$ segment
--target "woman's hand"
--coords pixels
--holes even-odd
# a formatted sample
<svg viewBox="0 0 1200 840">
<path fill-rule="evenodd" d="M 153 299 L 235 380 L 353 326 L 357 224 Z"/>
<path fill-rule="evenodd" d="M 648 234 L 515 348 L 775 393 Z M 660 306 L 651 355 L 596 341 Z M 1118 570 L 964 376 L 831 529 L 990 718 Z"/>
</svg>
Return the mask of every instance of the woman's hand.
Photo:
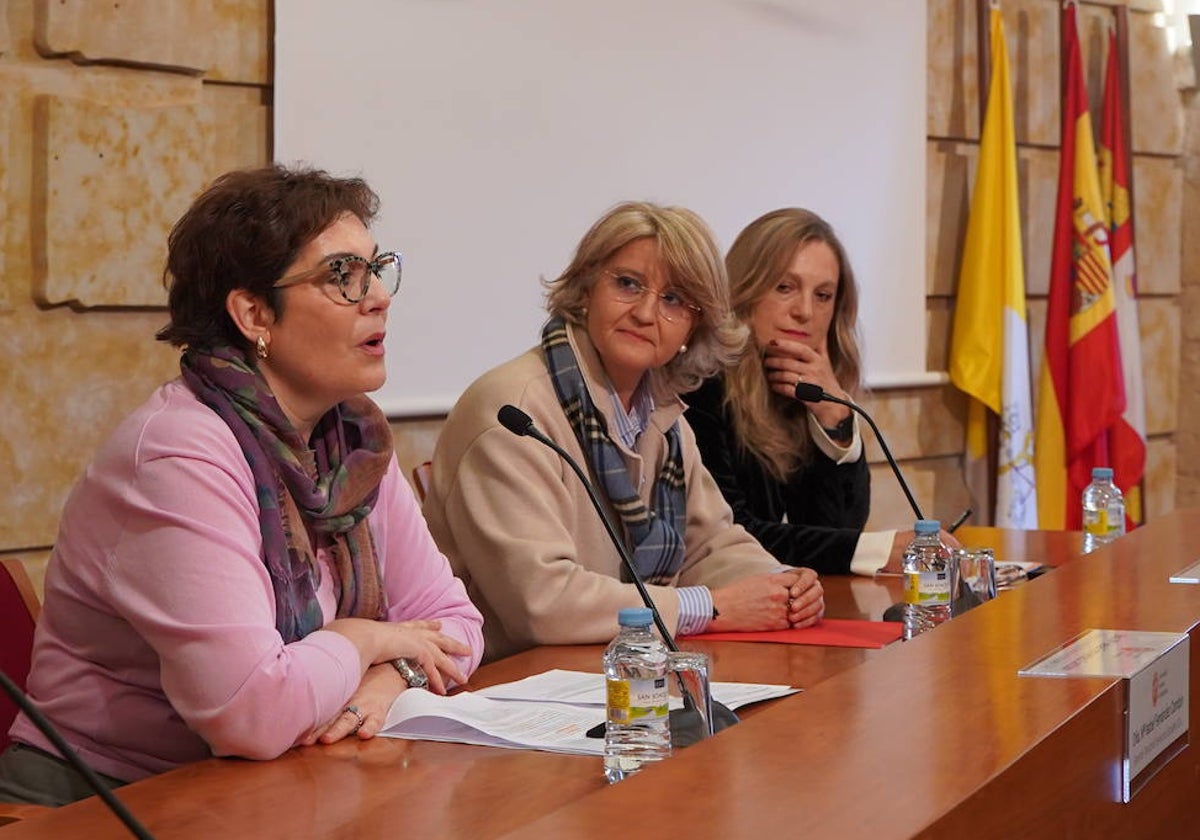
<svg viewBox="0 0 1200 840">
<path fill-rule="evenodd" d="M 409 686 L 390 663 L 370 666 L 365 673 L 358 688 L 341 711 L 330 720 L 310 733 L 302 742 L 306 746 L 316 743 L 331 744 L 353 734 L 364 740 L 374 737 L 384 725 L 388 711 L 395 700 Z M 358 716 L 350 710 L 350 706 L 357 710 Z M 362 715 L 362 722 L 359 726 L 358 715 Z"/>
<path fill-rule="evenodd" d="M 350 618 L 334 620 L 321 629 L 342 634 L 357 646 L 364 663 L 364 668 L 386 662 L 389 668 L 392 660 L 403 657 L 419 663 L 429 679 L 429 690 L 442 694 L 446 694 L 446 679 L 463 684 L 467 679 L 450 657 L 454 655 L 467 655 L 470 651 L 467 645 L 440 632 L 441 622 L 434 620 L 416 620 L 401 622 L 376 621 Z"/>
<path fill-rule="evenodd" d="M 801 628 L 817 624 L 822 620 L 825 607 L 823 597 L 823 589 L 816 572 L 811 569 L 803 567 L 797 569 L 797 577 L 789 590 L 788 619 L 790 627 Z"/>
<path fill-rule="evenodd" d="M 827 393 L 844 399 L 848 398 L 836 378 L 824 347 L 814 348 L 797 341 L 780 339 L 771 341 L 765 349 L 763 364 L 768 382 L 773 392 L 794 400 L 796 383 L 802 381 L 820 386 Z M 851 414 L 851 409 L 829 401 L 807 404 L 808 409 L 823 427 L 832 428 Z"/>
<path fill-rule="evenodd" d="M 790 571 L 753 575 L 712 591 L 713 604 L 720 616 L 709 623 L 708 629 L 714 632 L 729 631 L 763 631 L 787 629 L 791 624 L 787 615 L 792 586 L 799 580 L 799 574 Z"/>
</svg>

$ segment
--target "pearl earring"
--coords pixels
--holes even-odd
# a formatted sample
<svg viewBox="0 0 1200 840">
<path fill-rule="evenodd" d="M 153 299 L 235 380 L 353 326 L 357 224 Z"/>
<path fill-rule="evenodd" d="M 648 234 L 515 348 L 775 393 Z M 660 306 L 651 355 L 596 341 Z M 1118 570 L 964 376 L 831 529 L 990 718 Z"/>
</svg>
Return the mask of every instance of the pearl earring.
<svg viewBox="0 0 1200 840">
<path fill-rule="evenodd" d="M 680 346 L 679 354 L 683 354 L 687 352 L 689 347 L 685 344 L 684 344 Z"/>
</svg>

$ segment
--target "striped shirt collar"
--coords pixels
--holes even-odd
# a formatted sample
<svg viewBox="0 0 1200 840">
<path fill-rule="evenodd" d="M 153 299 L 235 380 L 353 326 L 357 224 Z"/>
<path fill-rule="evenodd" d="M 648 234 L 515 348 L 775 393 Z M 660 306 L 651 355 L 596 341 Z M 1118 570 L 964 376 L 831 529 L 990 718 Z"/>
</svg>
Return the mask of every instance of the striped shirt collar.
<svg viewBox="0 0 1200 840">
<path fill-rule="evenodd" d="M 634 450 L 638 438 L 646 428 L 654 408 L 654 404 L 647 384 L 648 378 L 644 376 L 632 396 L 630 412 L 626 412 L 617 393 L 613 389 L 609 391 L 613 406 L 613 417 L 615 422 L 617 438 L 630 450 Z"/>
</svg>

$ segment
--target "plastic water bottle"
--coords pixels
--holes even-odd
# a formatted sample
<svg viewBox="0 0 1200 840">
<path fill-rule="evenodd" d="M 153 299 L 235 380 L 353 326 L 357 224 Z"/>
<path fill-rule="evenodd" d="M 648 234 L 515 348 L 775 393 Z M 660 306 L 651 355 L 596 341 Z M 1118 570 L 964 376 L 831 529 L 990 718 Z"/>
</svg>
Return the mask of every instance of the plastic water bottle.
<svg viewBox="0 0 1200 840">
<path fill-rule="evenodd" d="M 1087 553 L 1110 542 L 1125 533 L 1125 509 L 1123 495 L 1113 482 L 1113 470 L 1108 467 L 1097 467 L 1092 470 L 1092 482 L 1082 493 L 1082 518 L 1084 531 L 1083 552 Z"/>
<path fill-rule="evenodd" d="M 620 632 L 605 651 L 603 663 L 606 680 L 607 713 L 604 756 L 605 776 L 609 783 L 617 782 L 639 771 L 644 764 L 668 757 L 671 752 L 669 721 L 668 652 L 662 641 L 651 632 L 652 613 L 646 608 L 629 608 L 618 611 Z"/>
<path fill-rule="evenodd" d="M 902 567 L 904 599 L 903 620 L 903 639 L 908 639 L 951 618 L 951 574 L 952 552 L 940 539 L 940 522 L 936 520 L 918 520 L 914 525 L 915 536 L 902 553 Z"/>
</svg>

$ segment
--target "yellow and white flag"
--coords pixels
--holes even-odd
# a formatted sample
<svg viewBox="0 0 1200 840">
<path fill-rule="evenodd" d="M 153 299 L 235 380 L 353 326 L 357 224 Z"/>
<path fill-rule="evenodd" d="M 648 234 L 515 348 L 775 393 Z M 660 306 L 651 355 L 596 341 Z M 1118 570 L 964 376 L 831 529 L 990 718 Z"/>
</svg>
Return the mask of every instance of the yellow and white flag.
<svg viewBox="0 0 1200 840">
<path fill-rule="evenodd" d="M 993 5 L 990 14 L 991 78 L 957 294 L 950 354 L 950 374 L 953 384 L 969 396 L 966 469 L 969 476 L 987 457 L 986 408 L 997 415 L 999 429 L 994 523 L 1000 528 L 1037 528 L 1036 486 L 1033 465 L 1033 427 L 1024 276 L 1019 215 L 1015 137 L 1007 50 L 1000 10 Z"/>
</svg>

